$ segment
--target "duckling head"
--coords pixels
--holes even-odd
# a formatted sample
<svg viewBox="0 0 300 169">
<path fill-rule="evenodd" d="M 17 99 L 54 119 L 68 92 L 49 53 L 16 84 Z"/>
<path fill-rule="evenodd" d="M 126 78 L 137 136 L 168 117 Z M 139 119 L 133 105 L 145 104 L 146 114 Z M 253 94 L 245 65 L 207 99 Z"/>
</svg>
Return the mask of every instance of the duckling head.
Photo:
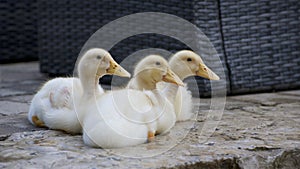
<svg viewBox="0 0 300 169">
<path fill-rule="evenodd" d="M 137 64 L 134 72 L 134 76 L 140 85 L 140 89 L 151 90 L 155 89 L 156 87 L 156 83 L 163 81 L 174 84 L 183 86 L 184 84 L 183 83 L 177 75 L 173 72 L 169 66 L 167 61 L 162 57 L 158 55 L 149 55 L 143 59 Z"/>
<path fill-rule="evenodd" d="M 99 48 L 94 48 L 89 50 L 83 55 L 83 56 L 80 61 L 78 67 L 79 76 L 82 77 L 96 76 L 98 79 L 103 76 L 106 75 L 115 75 L 123 77 L 130 77 L 130 73 L 128 72 L 118 64 L 116 63 L 112 57 L 106 50 Z"/>
<path fill-rule="evenodd" d="M 172 69 L 182 80 L 187 77 L 192 76 L 199 76 L 212 80 L 218 80 L 220 79 L 218 75 L 217 75 L 210 69 L 206 66 L 200 56 L 192 51 L 188 50 L 183 50 L 174 54 L 169 61 L 170 66 Z"/>
</svg>

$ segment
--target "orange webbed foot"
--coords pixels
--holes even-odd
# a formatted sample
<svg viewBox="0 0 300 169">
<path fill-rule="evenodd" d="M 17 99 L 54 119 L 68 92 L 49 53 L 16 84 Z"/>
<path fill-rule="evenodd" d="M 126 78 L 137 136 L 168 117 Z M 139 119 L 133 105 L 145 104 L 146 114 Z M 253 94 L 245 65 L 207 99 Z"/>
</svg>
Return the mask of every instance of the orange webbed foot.
<svg viewBox="0 0 300 169">
<path fill-rule="evenodd" d="M 45 127 L 45 124 L 40 120 L 39 119 L 37 116 L 32 116 L 32 121 L 36 126 L 41 127 Z"/>
<path fill-rule="evenodd" d="M 154 140 L 155 136 L 155 132 L 149 131 L 148 132 L 148 142 L 152 142 Z"/>
</svg>

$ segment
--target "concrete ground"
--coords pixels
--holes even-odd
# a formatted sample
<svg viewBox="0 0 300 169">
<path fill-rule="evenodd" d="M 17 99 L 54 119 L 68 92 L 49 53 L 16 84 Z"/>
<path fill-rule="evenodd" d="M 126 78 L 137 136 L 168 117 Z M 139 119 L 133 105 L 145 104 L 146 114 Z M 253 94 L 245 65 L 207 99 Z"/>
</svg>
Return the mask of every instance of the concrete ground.
<svg viewBox="0 0 300 169">
<path fill-rule="evenodd" d="M 41 84 L 48 79 L 39 73 L 37 61 L 27 63 L 1 65 L 0 70 L 0 168 L 122 168 L 223 168 L 292 168 L 300 168 L 300 90 L 236 96 L 227 97 L 226 106 L 222 118 L 215 120 L 211 127 L 215 131 L 210 135 L 206 136 L 204 126 L 209 126 L 207 115 L 210 111 L 209 107 L 210 99 L 194 99 L 195 111 L 198 115 L 197 120 L 177 123 L 170 133 L 162 136 L 157 136 L 153 142 L 133 147 L 118 149 L 98 149 L 87 147 L 83 143 L 80 135 L 71 135 L 61 132 L 33 126 L 28 122 L 26 117 L 31 99 Z"/>
</svg>

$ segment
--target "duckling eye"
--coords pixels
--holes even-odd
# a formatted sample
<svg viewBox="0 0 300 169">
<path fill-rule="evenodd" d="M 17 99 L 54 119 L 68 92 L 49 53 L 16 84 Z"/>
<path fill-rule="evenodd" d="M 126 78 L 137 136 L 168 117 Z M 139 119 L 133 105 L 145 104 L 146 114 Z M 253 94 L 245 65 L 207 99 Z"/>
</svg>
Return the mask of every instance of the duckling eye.
<svg viewBox="0 0 300 169">
<path fill-rule="evenodd" d="M 192 58 L 187 58 L 188 63 L 189 62 L 192 61 Z"/>
<path fill-rule="evenodd" d="M 99 55 L 97 55 L 96 59 L 97 58 L 99 61 L 102 57 Z"/>
<path fill-rule="evenodd" d="M 157 65 L 161 65 L 161 63 L 159 62 L 154 63 Z"/>
</svg>

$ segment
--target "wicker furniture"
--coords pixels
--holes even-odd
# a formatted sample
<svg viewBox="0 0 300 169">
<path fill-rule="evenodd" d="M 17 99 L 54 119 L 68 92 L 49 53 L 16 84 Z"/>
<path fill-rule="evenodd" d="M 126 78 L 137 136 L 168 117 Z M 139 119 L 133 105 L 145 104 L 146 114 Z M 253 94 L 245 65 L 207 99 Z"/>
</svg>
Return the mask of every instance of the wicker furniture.
<svg viewBox="0 0 300 169">
<path fill-rule="evenodd" d="M 139 12 L 162 12 L 176 15 L 189 21 L 200 27 L 209 38 L 215 46 L 223 61 L 224 61 L 221 37 L 220 23 L 219 18 L 218 5 L 217 1 L 185 1 L 171 0 L 167 1 L 153 0 L 145 2 L 136 0 L 123 1 L 119 0 L 112 1 L 108 0 L 101 1 L 97 0 L 82 1 L 74 0 L 67 0 L 53 1 L 41 0 L 39 3 L 39 22 L 38 26 L 39 30 L 39 53 L 41 65 L 41 71 L 45 73 L 54 74 L 72 74 L 74 67 L 75 61 L 82 47 L 87 39 L 96 31 L 104 25 L 123 16 Z M 179 50 L 189 48 L 182 43 L 167 36 L 151 34 L 141 34 L 125 39 L 119 43 L 110 50 L 111 54 L 116 57 L 118 62 L 135 51 L 147 48 L 160 48 L 175 52 Z M 198 78 L 197 83 L 202 94 L 210 95 L 210 81 Z M 108 84 L 110 77 L 106 77 L 101 81 Z M 208 54 L 202 49 L 202 55 Z M 196 92 L 199 88 L 191 88 Z M 211 69 L 220 69 L 213 67 Z M 132 68 L 133 63 L 129 68 Z"/>
<path fill-rule="evenodd" d="M 298 88 L 300 88 L 300 0 L 263 0 L 259 1 L 251 0 L 235 0 L 231 1 L 219 0 L 197 0 L 187 1 L 171 0 L 167 1 L 151 0 L 146 2 L 137 0 L 124 1 L 120 0 L 89 0 L 85 1 L 73 0 L 25 0 L 20 2 L 8 1 L 1 3 L 1 21 L 4 26 L 0 31 L 1 37 L 1 52 L 0 63 L 8 60 L 33 59 L 38 55 L 40 59 L 41 72 L 53 75 L 64 75 L 73 73 L 74 65 L 81 48 L 89 37 L 102 26 L 120 17 L 139 12 L 162 12 L 176 15 L 189 21 L 201 29 L 208 37 L 218 52 L 224 68 L 226 77 L 222 77 L 223 81 L 219 82 L 221 88 L 227 83 L 227 91 L 231 94 Z M 124 39 L 110 50 L 112 54 L 118 62 L 122 61 L 125 57 L 139 50 L 150 48 L 160 48 L 173 52 L 189 48 L 181 42 L 166 36 L 154 34 L 141 34 Z M 201 78 L 197 78 L 197 84 L 202 95 L 210 95 L 210 82 Z M 212 63 L 216 61 L 209 57 L 211 53 L 207 50 L 205 44 L 198 43 L 201 45 L 196 51 L 205 57 L 207 63 Z M 211 68 L 217 72 L 222 69 L 211 64 Z M 112 78 L 104 78 L 103 83 L 109 83 Z M 133 66 L 132 62 L 126 68 L 130 70 Z M 192 89 L 195 93 L 198 88 L 192 85 Z"/>
<path fill-rule="evenodd" d="M 12 0 L 5 1 L 0 1 L 0 20 L 1 24 L 0 35 L 0 63 L 14 62 L 18 61 L 22 61 L 37 60 L 38 56 L 37 51 L 38 51 L 37 28 L 37 14 L 36 16 L 37 9 L 37 5 L 36 0 L 24 0 L 20 1 Z"/>
<path fill-rule="evenodd" d="M 285 1 L 277 0 L 264 0 L 260 1 L 250 0 L 243 1 L 237 0 L 229 1 L 221 0 L 220 7 L 225 54 L 227 58 L 231 90 L 231 93 L 245 93 L 263 91 L 298 88 L 300 87 L 300 1 L 296 0 L 289 0 Z"/>
</svg>

